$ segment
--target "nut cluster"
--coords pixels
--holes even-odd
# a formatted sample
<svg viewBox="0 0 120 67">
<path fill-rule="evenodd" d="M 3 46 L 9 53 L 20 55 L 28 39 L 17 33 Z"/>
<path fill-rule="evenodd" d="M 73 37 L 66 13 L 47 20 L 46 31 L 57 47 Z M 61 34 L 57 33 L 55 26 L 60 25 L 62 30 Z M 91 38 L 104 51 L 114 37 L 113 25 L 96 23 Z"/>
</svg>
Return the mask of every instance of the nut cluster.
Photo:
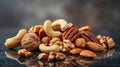
<svg viewBox="0 0 120 67">
<path fill-rule="evenodd" d="M 91 27 L 89 26 L 84 26 L 79 28 L 78 29 L 76 25 L 72 23 L 68 23 L 66 20 L 62 19 L 58 19 L 58 20 L 52 22 L 51 20 L 46 20 L 43 25 L 36 25 L 31 27 L 28 31 L 28 33 L 26 29 L 24 29 L 20 30 L 16 36 L 8 39 L 6 40 L 5 45 L 8 48 L 16 48 L 14 47 L 21 46 L 18 44 L 22 44 L 21 45 L 23 49 L 21 49 L 18 51 L 18 55 L 26 57 L 30 56 L 33 54 L 29 51 L 34 51 L 38 49 L 43 53 L 41 53 L 38 55 L 38 59 L 43 60 L 63 60 L 65 59 L 65 55 L 61 52 L 69 52 L 71 54 L 77 54 L 83 57 L 89 58 L 91 57 L 93 58 L 97 56 L 96 52 L 101 52 L 107 50 L 105 49 L 110 49 L 114 47 L 115 44 L 113 39 L 109 37 L 100 35 L 95 36 L 91 31 Z"/>
</svg>

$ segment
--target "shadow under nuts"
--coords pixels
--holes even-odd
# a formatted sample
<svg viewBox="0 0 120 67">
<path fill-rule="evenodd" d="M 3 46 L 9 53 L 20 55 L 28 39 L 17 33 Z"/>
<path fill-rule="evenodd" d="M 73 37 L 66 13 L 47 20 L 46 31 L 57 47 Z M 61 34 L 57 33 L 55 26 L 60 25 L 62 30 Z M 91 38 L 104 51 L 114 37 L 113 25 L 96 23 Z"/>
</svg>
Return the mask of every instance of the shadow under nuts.
<svg viewBox="0 0 120 67">
<path fill-rule="evenodd" d="M 38 36 L 34 33 L 27 33 L 23 38 L 21 42 L 21 45 L 24 49 L 28 49 L 26 50 L 32 51 L 38 48 L 40 43 L 40 40 Z"/>
</svg>

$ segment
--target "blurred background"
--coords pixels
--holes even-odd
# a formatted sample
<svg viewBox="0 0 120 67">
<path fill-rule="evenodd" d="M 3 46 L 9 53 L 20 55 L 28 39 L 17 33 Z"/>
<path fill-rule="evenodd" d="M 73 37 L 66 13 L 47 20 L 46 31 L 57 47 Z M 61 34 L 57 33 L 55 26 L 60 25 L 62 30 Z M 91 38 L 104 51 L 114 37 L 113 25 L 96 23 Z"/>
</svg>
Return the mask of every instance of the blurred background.
<svg viewBox="0 0 120 67">
<path fill-rule="evenodd" d="M 24 28 L 28 29 L 32 26 L 38 24 L 43 24 L 45 20 L 49 19 L 54 21 L 61 18 L 67 20 L 68 22 L 72 22 L 76 24 L 79 28 L 80 27 L 84 25 L 89 25 L 92 27 L 92 31 L 95 35 L 99 34 L 109 36 L 113 38 L 115 40 L 116 44 L 115 48 L 120 48 L 120 42 L 119 44 L 120 36 L 120 0 L 0 0 L 0 45 L 5 45 L 3 44 L 6 38 L 13 36 L 17 33 L 20 28 Z M 0 48 L 1 50 L 6 48 L 3 47 L 5 46 L 0 46 L 3 48 Z"/>
</svg>

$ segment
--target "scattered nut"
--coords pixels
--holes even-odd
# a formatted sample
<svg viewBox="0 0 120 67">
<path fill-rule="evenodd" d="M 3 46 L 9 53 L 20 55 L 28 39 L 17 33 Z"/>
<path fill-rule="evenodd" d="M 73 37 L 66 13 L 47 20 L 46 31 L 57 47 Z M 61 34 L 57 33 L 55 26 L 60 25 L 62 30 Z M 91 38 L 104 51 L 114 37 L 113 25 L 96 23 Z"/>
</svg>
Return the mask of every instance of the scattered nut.
<svg viewBox="0 0 120 67">
<path fill-rule="evenodd" d="M 55 31 L 52 29 L 51 22 L 50 20 L 46 20 L 44 23 L 44 30 L 47 36 L 54 37 L 61 37 L 62 33 L 59 31 Z"/>
<path fill-rule="evenodd" d="M 82 31 L 90 31 L 91 29 L 91 27 L 89 26 L 82 26 L 84 27 L 80 27 L 79 29 L 80 33 Z"/>
<path fill-rule="evenodd" d="M 31 32 L 32 33 L 29 33 L 25 34 L 25 35 L 22 40 L 21 42 L 21 46 L 25 49 L 30 50 L 28 51 L 32 51 L 38 48 L 40 43 L 40 39 L 39 38 L 36 34 Z"/>
<path fill-rule="evenodd" d="M 33 54 L 29 51 L 25 49 L 20 49 L 19 51 L 18 49 L 18 54 L 19 56 L 28 57 L 32 55 Z"/>
<path fill-rule="evenodd" d="M 57 45 L 53 45 L 47 46 L 44 44 L 40 44 L 39 46 L 39 50 L 42 52 L 48 53 L 52 51 L 60 51 L 60 47 Z"/>
<path fill-rule="evenodd" d="M 40 53 L 37 58 L 37 59 L 44 60 L 48 60 L 48 56 L 50 56 L 46 53 Z"/>
<path fill-rule="evenodd" d="M 58 52 L 53 51 L 49 53 L 49 60 L 53 60 L 53 59 L 57 60 L 61 60 L 65 59 L 65 55 L 63 53 L 59 52 Z"/>
<path fill-rule="evenodd" d="M 75 41 L 75 46 L 82 48 L 86 46 L 86 42 L 84 38 L 77 38 Z"/>
<path fill-rule="evenodd" d="M 91 57 L 94 58 L 97 56 L 95 53 L 89 50 L 82 50 L 80 53 L 80 55 L 84 57 L 91 58 Z"/>
<path fill-rule="evenodd" d="M 91 50 L 94 51 L 105 51 L 105 48 L 99 44 L 94 42 L 87 42 L 87 43 L 86 47 Z"/>
<path fill-rule="evenodd" d="M 71 52 L 69 53 L 74 54 L 81 54 L 79 53 L 83 50 L 80 48 L 75 48 L 69 51 Z"/>
<path fill-rule="evenodd" d="M 114 40 L 111 38 L 106 36 L 98 35 L 97 34 L 97 38 L 99 42 L 103 47 L 104 45 L 104 48 L 113 48 L 115 44 Z"/>
<path fill-rule="evenodd" d="M 42 38 L 41 42 L 46 45 L 49 45 L 51 38 L 51 37 L 46 36 Z"/>
<path fill-rule="evenodd" d="M 20 45 L 21 43 L 21 41 L 23 37 L 27 32 L 27 30 L 25 29 L 20 29 L 16 36 L 6 39 L 5 46 L 8 48 L 14 48 Z"/>
<path fill-rule="evenodd" d="M 67 21 L 63 19 L 59 19 L 55 21 L 51 24 L 53 29 L 55 30 L 60 28 L 61 31 L 65 31 L 67 28 Z"/>
</svg>

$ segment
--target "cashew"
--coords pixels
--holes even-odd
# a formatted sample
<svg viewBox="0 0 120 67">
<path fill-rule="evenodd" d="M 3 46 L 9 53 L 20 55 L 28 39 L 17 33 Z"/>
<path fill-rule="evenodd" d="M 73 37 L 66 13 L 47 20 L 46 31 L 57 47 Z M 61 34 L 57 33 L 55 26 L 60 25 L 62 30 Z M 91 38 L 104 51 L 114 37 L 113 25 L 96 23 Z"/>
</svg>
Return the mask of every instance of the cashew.
<svg viewBox="0 0 120 67">
<path fill-rule="evenodd" d="M 66 20 L 62 19 L 60 19 L 55 21 L 51 24 L 53 29 L 55 29 L 59 27 L 60 27 L 61 31 L 65 31 L 67 29 L 67 25 L 68 25 Z"/>
<path fill-rule="evenodd" d="M 4 43 L 7 48 L 14 48 L 20 45 L 21 43 L 21 41 L 23 37 L 27 32 L 27 30 L 25 29 L 20 29 L 16 36 L 6 39 L 6 42 Z"/>
<path fill-rule="evenodd" d="M 44 30 L 47 35 L 51 37 L 61 37 L 62 33 L 59 31 L 55 31 L 52 29 L 51 22 L 50 20 L 46 20 L 44 23 Z"/>
<path fill-rule="evenodd" d="M 44 44 L 40 44 L 39 46 L 39 50 L 42 52 L 48 53 L 52 51 L 60 51 L 60 49 L 58 45 L 55 45 L 47 46 Z"/>
</svg>

